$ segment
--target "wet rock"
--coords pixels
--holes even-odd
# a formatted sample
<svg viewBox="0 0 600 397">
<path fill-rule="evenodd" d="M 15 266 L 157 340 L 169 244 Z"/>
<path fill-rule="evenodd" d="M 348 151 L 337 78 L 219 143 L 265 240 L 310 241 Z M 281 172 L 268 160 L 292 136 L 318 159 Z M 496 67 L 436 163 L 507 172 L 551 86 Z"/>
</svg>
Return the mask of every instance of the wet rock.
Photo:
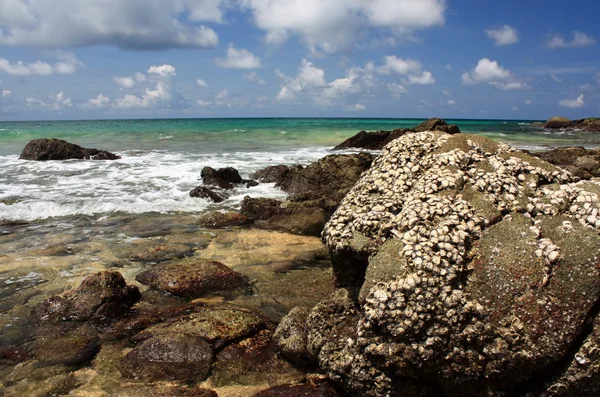
<svg viewBox="0 0 600 397">
<path fill-rule="evenodd" d="M 285 165 L 277 165 L 273 166 L 269 166 L 254 173 L 250 175 L 250 177 L 264 183 L 275 183 L 280 181 L 285 178 L 290 171 L 289 167 Z"/>
<path fill-rule="evenodd" d="M 70 368 L 61 365 L 49 366 L 40 366 L 37 361 L 31 361 L 15 366 L 10 374 L 0 381 L 0 387 L 3 397 L 36 397 L 59 396 L 66 395 L 78 386 L 78 382 L 77 378 L 72 372 Z"/>
<path fill-rule="evenodd" d="M 577 120 L 572 121 L 566 118 L 562 117 L 554 117 L 543 124 L 543 128 L 554 129 L 574 130 L 579 131 L 594 133 L 600 132 L 600 118 L 589 118 Z"/>
<path fill-rule="evenodd" d="M 331 381 L 324 379 L 315 378 L 304 384 L 292 384 L 276 386 L 260 392 L 252 397 L 340 397 Z"/>
<path fill-rule="evenodd" d="M 457 126 L 453 125 L 448 125 L 444 120 L 437 118 L 431 118 L 422 123 L 415 127 L 412 131 L 416 132 L 433 131 L 439 131 L 444 132 L 449 134 L 453 134 L 460 133 L 460 131 Z"/>
<path fill-rule="evenodd" d="M 576 395 L 578 390 L 597 390 L 584 365 L 573 365 L 573 357 L 591 337 L 590 319 L 596 322 L 600 300 L 600 270 L 597 265 L 600 254 L 600 185 L 590 182 L 576 183 L 571 174 L 537 158 L 481 136 L 425 132 L 408 135 L 391 142 L 346 197 L 324 229 L 323 240 L 330 249 L 337 283 L 346 287 L 313 308 L 307 318 L 309 356 L 316 359 L 321 369 L 351 396 L 480 395 L 518 395 L 539 396 L 548 385 L 560 378 L 566 395 Z"/>
<path fill-rule="evenodd" d="M 562 147 L 546 151 L 532 153 L 537 157 L 567 170 L 582 179 L 588 179 L 600 176 L 600 151 L 596 149 L 587 149 L 583 147 Z"/>
<path fill-rule="evenodd" d="M 193 387 L 171 386 L 154 386 L 136 385 L 118 389 L 118 396 L 121 397 L 218 397 L 218 394 L 214 391 L 209 389 Z"/>
<path fill-rule="evenodd" d="M 172 243 L 149 240 L 141 240 L 115 249 L 115 255 L 120 258 L 124 258 L 133 262 L 158 263 L 170 260 L 193 256 L 195 250 L 200 249 L 208 245 L 208 240 L 194 240 L 193 244 L 184 244 Z"/>
<path fill-rule="evenodd" d="M 37 309 L 37 315 L 40 320 L 75 321 L 84 321 L 94 318 L 99 319 L 115 317 L 128 311 L 130 307 L 140 299 L 141 295 L 137 287 L 127 285 L 121 274 L 117 272 L 108 271 L 94 274 L 85 279 L 78 288 L 58 296 L 54 296 L 42 302 Z"/>
<path fill-rule="evenodd" d="M 246 196 L 243 200 L 241 207 L 241 214 L 249 219 L 258 220 L 266 220 L 281 213 L 282 209 L 281 210 L 282 201 L 274 199 L 264 198 L 253 198 Z"/>
<path fill-rule="evenodd" d="M 217 186 L 223 189 L 232 189 L 234 184 L 242 183 L 242 179 L 239 173 L 236 169 L 231 167 L 221 168 L 217 170 L 210 167 L 204 167 L 201 172 L 201 177 L 205 185 Z"/>
<path fill-rule="evenodd" d="M 307 344 L 308 336 L 307 320 L 309 313 L 308 309 L 300 307 L 296 307 L 291 310 L 281 321 L 273 335 L 273 339 L 282 355 L 290 361 L 299 365 L 305 365 L 309 363 L 309 357 Z"/>
<path fill-rule="evenodd" d="M 240 274 L 232 270 L 222 263 L 199 258 L 193 257 L 174 261 L 169 263 L 154 266 L 138 275 L 136 280 L 151 287 L 179 296 L 191 298 L 212 294 L 222 294 L 234 290 L 243 288 L 246 284 L 246 279 Z"/>
<path fill-rule="evenodd" d="M 205 380 L 208 376 L 213 359 L 213 346 L 201 338 L 184 333 L 174 332 L 169 334 L 156 335 L 140 343 L 124 357 L 121 363 L 121 368 L 124 375 L 134 378 L 141 378 L 149 380 L 176 380 L 186 382 L 197 382 Z"/>
<path fill-rule="evenodd" d="M 34 344 L 34 356 L 44 365 L 52 365 L 81 366 L 91 361 L 100 349 L 99 330 L 84 324 L 82 325 L 75 323 L 63 323 L 56 325 L 46 325 L 36 330 Z"/>
<path fill-rule="evenodd" d="M 566 128 L 571 126 L 571 120 L 568 120 L 570 119 L 563 117 L 557 116 L 550 119 L 544 124 L 544 128 L 555 129 Z"/>
<path fill-rule="evenodd" d="M 190 197 L 201 198 L 205 198 L 210 200 L 216 203 L 222 202 L 228 198 L 228 196 L 222 193 L 214 191 L 204 186 L 198 186 L 189 192 Z"/>
<path fill-rule="evenodd" d="M 249 188 L 254 187 L 259 185 L 260 183 L 254 180 L 244 180 L 243 183 L 245 184 L 246 188 Z"/>
<path fill-rule="evenodd" d="M 106 151 L 94 149 L 89 149 L 58 139 L 41 138 L 30 142 L 24 147 L 19 159 L 41 161 L 54 160 L 81 159 L 92 160 L 115 160 L 121 157 Z"/>
<path fill-rule="evenodd" d="M 203 215 L 198 218 L 198 225 L 202 227 L 213 228 L 225 228 L 245 225 L 251 222 L 248 217 L 237 212 L 225 212 L 215 211 Z"/>
<path fill-rule="evenodd" d="M 217 386 L 236 385 L 249 385 L 266 383 L 271 384 L 287 383 L 302 379 L 304 375 L 286 362 L 278 358 L 274 344 L 271 338 L 272 332 L 268 330 L 263 330 L 256 335 L 225 347 L 217 356 L 210 379 L 211 383 Z"/>
</svg>

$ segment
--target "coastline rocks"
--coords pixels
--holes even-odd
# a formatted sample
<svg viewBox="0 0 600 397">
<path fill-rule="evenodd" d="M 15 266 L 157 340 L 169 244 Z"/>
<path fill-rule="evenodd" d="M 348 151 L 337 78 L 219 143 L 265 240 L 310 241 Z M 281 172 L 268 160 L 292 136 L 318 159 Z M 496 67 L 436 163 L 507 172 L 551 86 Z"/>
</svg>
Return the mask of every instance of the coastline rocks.
<svg viewBox="0 0 600 397">
<path fill-rule="evenodd" d="M 221 168 L 217 170 L 207 166 L 202 169 L 201 173 L 201 177 L 205 185 L 215 186 L 224 189 L 232 189 L 234 184 L 242 183 L 242 179 L 239 173 L 235 168 L 231 167 Z"/>
<path fill-rule="evenodd" d="M 290 167 L 286 165 L 277 165 L 273 166 L 269 166 L 254 173 L 250 175 L 250 177 L 264 183 L 275 183 L 280 181 L 284 179 L 290 171 Z"/>
<path fill-rule="evenodd" d="M 216 203 L 222 202 L 228 198 L 224 193 L 215 192 L 208 188 L 204 186 L 198 186 L 189 193 L 190 197 L 202 198 L 206 198 Z"/>
<path fill-rule="evenodd" d="M 157 265 L 137 275 L 136 280 L 155 289 L 170 293 L 177 296 L 193 298 L 211 294 L 223 294 L 234 290 L 243 288 L 246 284 L 246 278 L 220 262 L 192 257 L 179 260 L 165 264 Z"/>
<path fill-rule="evenodd" d="M 113 153 L 101 150 L 84 148 L 80 146 L 59 139 L 51 138 L 43 138 L 31 141 L 25 146 L 19 158 L 23 160 L 45 161 L 52 160 L 82 159 L 91 160 L 116 160 L 121 158 Z"/>
<path fill-rule="evenodd" d="M 600 177 L 600 150 L 596 149 L 586 149 L 583 147 L 561 147 L 552 150 L 541 152 L 531 153 L 537 157 L 552 164 L 556 165 L 569 171 L 581 179 L 589 179 L 593 177 Z"/>
<path fill-rule="evenodd" d="M 213 228 L 225 228 L 239 226 L 247 225 L 250 221 L 247 216 L 241 214 L 237 212 L 232 212 L 232 211 L 224 213 L 219 211 L 214 211 L 203 215 L 198 218 L 197 224 L 202 227 Z"/>
<path fill-rule="evenodd" d="M 85 279 L 77 289 L 67 292 L 62 295 L 54 296 L 42 302 L 37 309 L 38 318 L 45 320 L 74 321 L 83 321 L 95 319 L 113 318 L 128 311 L 142 296 L 136 286 L 128 286 L 120 273 L 109 271 L 94 274 Z"/>
<path fill-rule="evenodd" d="M 566 118 L 562 117 L 554 117 L 543 124 L 543 128 L 552 129 L 556 129 L 577 130 L 585 132 L 600 133 L 600 118 L 591 118 L 576 120 L 572 121 Z"/>
<path fill-rule="evenodd" d="M 278 326 L 273 336 L 273 339 L 282 355 L 292 362 L 298 365 L 305 365 L 309 363 L 307 356 L 308 349 L 307 345 L 308 337 L 308 329 L 306 323 L 309 313 L 308 309 L 301 307 L 295 307 L 284 317 Z"/>
<path fill-rule="evenodd" d="M 568 118 L 557 116 L 550 119 L 545 123 L 544 124 L 544 128 L 557 129 L 570 127 L 571 126 L 571 122 Z"/>
<path fill-rule="evenodd" d="M 340 150 L 354 148 L 358 148 L 370 150 L 380 150 L 390 142 L 408 133 L 428 131 L 438 131 L 445 132 L 449 134 L 455 134 L 460 133 L 460 129 L 454 125 L 448 125 L 444 120 L 437 118 L 431 118 L 413 128 L 397 129 L 390 131 L 380 131 L 370 132 L 362 131 L 336 146 L 333 150 Z"/>
<path fill-rule="evenodd" d="M 323 240 L 331 250 L 336 282 L 340 289 L 312 309 L 307 318 L 307 355 L 350 396 L 501 395 L 555 395 L 549 385 L 558 379 L 568 396 L 572 388 L 593 395 L 598 391 L 597 377 L 586 377 L 589 348 L 595 346 L 589 321 L 597 321 L 600 298 L 600 270 L 597 265 L 600 254 L 600 186 L 589 182 L 575 183 L 571 174 L 541 160 L 481 136 L 422 131 L 392 141 L 345 198 L 324 229 Z M 584 357 L 572 356 L 579 350 Z"/>
<path fill-rule="evenodd" d="M 313 378 L 315 379 L 309 379 L 308 383 L 296 385 L 291 384 L 276 386 L 273 387 L 253 395 L 253 397 L 338 397 L 339 395 L 331 382 L 327 379 Z"/>
</svg>

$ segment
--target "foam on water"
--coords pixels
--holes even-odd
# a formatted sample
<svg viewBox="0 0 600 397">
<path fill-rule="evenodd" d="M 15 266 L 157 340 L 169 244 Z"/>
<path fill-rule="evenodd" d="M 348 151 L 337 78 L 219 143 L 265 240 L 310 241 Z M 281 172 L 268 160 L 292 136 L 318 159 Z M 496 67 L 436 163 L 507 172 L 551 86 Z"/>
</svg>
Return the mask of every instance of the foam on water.
<svg viewBox="0 0 600 397">
<path fill-rule="evenodd" d="M 200 173 L 204 166 L 218 168 L 231 166 L 238 169 L 243 178 L 248 178 L 250 173 L 270 165 L 285 164 L 308 164 L 328 154 L 327 148 L 308 148 L 291 151 L 271 152 L 242 152 L 203 154 L 195 154 L 166 151 L 133 151 L 119 152 L 123 159 L 115 161 L 61 161 L 39 162 L 19 160 L 17 156 L 0 156 L 0 167 L 3 171 L 0 177 L 0 221 L 30 221 L 52 217 L 59 217 L 75 215 L 94 215 L 119 212 L 130 213 L 159 212 L 200 212 L 210 209 L 227 209 L 238 208 L 244 196 L 284 198 L 286 194 L 271 184 L 261 184 L 253 188 L 238 187 L 229 192 L 230 198 L 218 205 L 203 199 L 189 197 L 189 191 L 201 184 Z"/>
</svg>

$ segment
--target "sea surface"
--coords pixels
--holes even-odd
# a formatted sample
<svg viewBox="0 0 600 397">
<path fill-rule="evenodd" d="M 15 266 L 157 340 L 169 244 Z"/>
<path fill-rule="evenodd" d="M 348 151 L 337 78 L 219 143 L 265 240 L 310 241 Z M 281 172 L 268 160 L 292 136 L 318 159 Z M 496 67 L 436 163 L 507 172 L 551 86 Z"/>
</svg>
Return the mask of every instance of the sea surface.
<svg viewBox="0 0 600 397">
<path fill-rule="evenodd" d="M 238 207 L 244 195 L 281 198 L 286 196 L 271 184 L 262 184 L 256 187 L 235 189 L 229 199 L 221 204 L 212 204 L 203 199 L 190 198 L 188 192 L 201 183 L 200 172 L 205 165 L 215 168 L 230 166 L 237 168 L 244 177 L 265 166 L 280 164 L 307 164 L 331 153 L 331 148 L 361 130 L 373 131 L 415 126 L 424 120 L 418 119 L 372 119 L 253 118 L 249 119 L 184 119 L 0 122 L 0 222 L 32 221 L 71 216 L 100 216 L 113 214 L 170 213 L 198 213 L 210 209 L 229 209 Z M 541 150 L 553 147 L 579 145 L 590 147 L 600 146 L 600 136 L 595 134 L 555 132 L 532 127 L 533 120 L 446 120 L 452 124 L 457 124 L 463 132 L 483 135 L 527 150 Z M 117 161 L 69 161 L 35 162 L 18 160 L 21 150 L 31 140 L 45 137 L 60 138 L 79 145 L 112 151 L 123 157 Z"/>
</svg>

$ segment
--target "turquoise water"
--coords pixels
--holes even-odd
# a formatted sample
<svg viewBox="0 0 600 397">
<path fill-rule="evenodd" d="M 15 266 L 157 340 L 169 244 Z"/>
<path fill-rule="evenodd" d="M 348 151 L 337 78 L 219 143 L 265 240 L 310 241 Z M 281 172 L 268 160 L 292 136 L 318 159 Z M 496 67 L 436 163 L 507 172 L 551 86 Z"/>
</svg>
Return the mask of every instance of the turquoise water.
<svg viewBox="0 0 600 397">
<path fill-rule="evenodd" d="M 361 130 L 386 130 L 415 126 L 424 120 L 418 119 L 264 119 L 252 118 L 248 119 L 190 119 L 0 122 L 0 221 L 24 221 L 80 215 L 101 217 L 106 214 L 119 213 L 175 212 L 196 213 L 214 209 L 237 209 L 245 195 L 279 198 L 286 196 L 270 183 L 251 188 L 238 187 L 232 191 L 229 199 L 218 205 L 189 197 L 189 191 L 200 184 L 200 171 L 204 166 L 219 167 L 234 166 L 246 179 L 253 172 L 266 166 L 280 164 L 308 164 L 332 152 L 331 148 Z M 533 128 L 529 120 L 446 120 L 458 125 L 463 132 L 479 134 L 526 149 L 539 149 L 567 145 L 600 146 L 600 134 L 562 133 Z M 122 156 L 121 160 L 110 162 L 76 161 L 34 162 L 18 160 L 19 154 L 28 141 L 43 137 L 60 138 L 83 146 L 109 150 Z"/>
</svg>

